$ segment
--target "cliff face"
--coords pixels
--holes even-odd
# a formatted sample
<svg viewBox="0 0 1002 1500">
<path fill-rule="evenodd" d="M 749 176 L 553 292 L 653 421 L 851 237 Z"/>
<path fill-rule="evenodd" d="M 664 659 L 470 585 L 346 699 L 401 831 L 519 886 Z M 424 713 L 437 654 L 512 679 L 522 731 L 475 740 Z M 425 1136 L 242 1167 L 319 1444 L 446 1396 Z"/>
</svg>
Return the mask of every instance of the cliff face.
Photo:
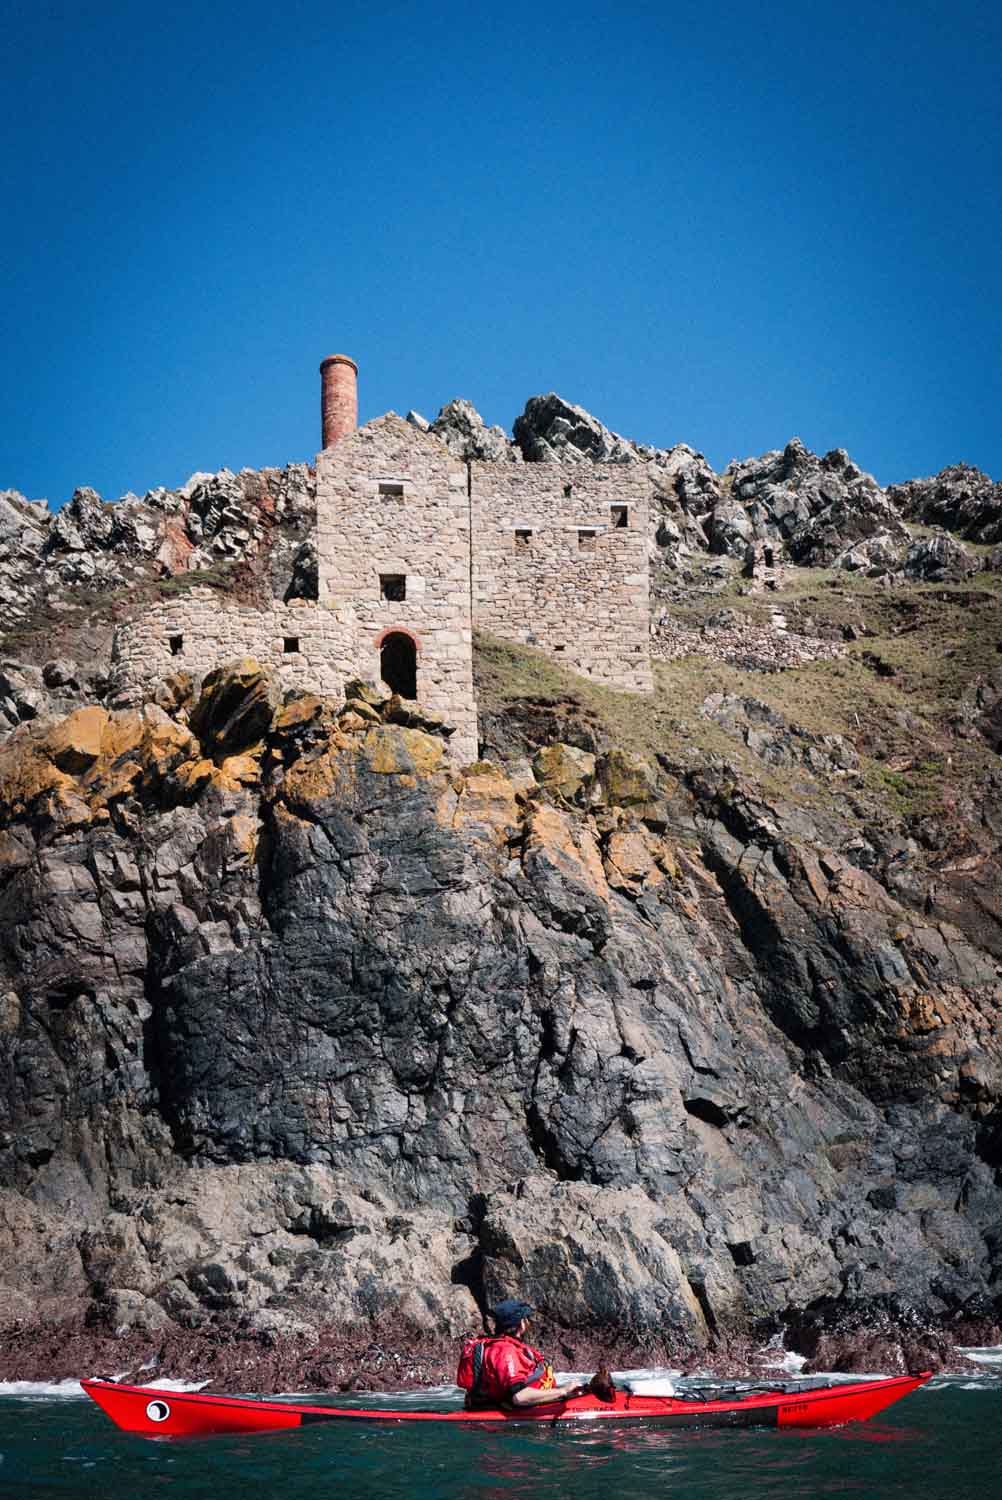
<svg viewBox="0 0 1002 1500">
<path fill-rule="evenodd" d="M 283 696 L 255 662 L 153 684 L 140 708 L 116 701 L 104 668 L 112 624 L 158 593 L 206 581 L 246 599 L 315 591 L 310 470 L 196 477 L 182 490 L 108 505 L 84 491 L 57 515 L 0 495 L 0 581 L 7 610 L 0 683 L 0 1330 L 77 1325 L 154 1330 L 158 1338 L 370 1332 L 455 1336 L 500 1294 L 516 1291 L 541 1308 L 551 1328 L 696 1351 L 784 1324 L 805 1349 L 837 1322 L 999 1339 L 1002 1256 L 1002 829 L 999 486 L 963 466 L 885 493 L 840 451 L 818 459 L 798 443 L 717 474 L 690 448 L 642 449 L 554 396 L 530 401 L 512 444 L 464 402 L 445 409 L 430 429 L 458 455 L 510 462 L 644 461 L 652 465 L 656 692 L 644 700 L 590 685 L 535 653 L 484 638 L 476 649 L 482 761 L 462 772 L 446 769 L 441 724 L 358 683 L 343 710 L 307 693 Z M 750 550 L 778 564 L 742 582 Z"/>
<path fill-rule="evenodd" d="M 403 1326 L 456 1333 L 477 1320 L 477 1304 L 517 1287 L 559 1326 L 666 1332 L 690 1347 L 828 1299 L 925 1319 L 990 1313 L 999 1269 L 1000 986 L 995 963 L 948 924 L 923 918 L 740 778 L 669 772 L 633 754 L 550 745 L 510 774 L 488 764 L 446 773 L 441 737 L 407 706 L 359 689 L 339 716 L 316 698 L 279 705 L 268 679 L 247 662 L 207 680 L 200 703 L 122 712 L 92 708 L 16 731 L 0 752 L 3 1182 L 0 1252 L 4 1319 L 52 1319 L 89 1306 L 119 1324 L 199 1327 L 222 1315 L 267 1332 L 334 1320 L 350 1329 L 389 1313 Z"/>
</svg>

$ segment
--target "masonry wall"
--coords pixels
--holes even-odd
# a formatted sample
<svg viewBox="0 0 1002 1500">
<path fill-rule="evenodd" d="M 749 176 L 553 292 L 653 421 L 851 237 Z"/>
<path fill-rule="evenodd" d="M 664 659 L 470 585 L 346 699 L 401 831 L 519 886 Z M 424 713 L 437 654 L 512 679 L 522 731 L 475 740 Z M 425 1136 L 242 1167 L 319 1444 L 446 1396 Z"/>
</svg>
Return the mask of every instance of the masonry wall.
<svg viewBox="0 0 1002 1500">
<path fill-rule="evenodd" d="M 113 677 L 118 686 L 145 685 L 183 668 L 199 678 L 215 667 L 239 657 L 250 656 L 274 669 L 286 688 L 302 688 L 342 697 L 345 680 L 356 674 L 357 635 L 350 611 L 320 610 L 314 602 L 299 600 L 262 609 L 231 603 L 209 589 L 191 589 L 172 600 L 151 607 L 136 621 L 120 626 L 115 637 L 112 662 Z"/>
<path fill-rule="evenodd" d="M 642 464 L 563 467 L 549 464 L 503 465 L 476 461 L 471 468 L 473 543 L 473 613 L 475 625 L 504 639 L 537 646 L 573 670 L 617 688 L 648 693 L 653 687 L 650 654 L 648 527 L 649 479 Z M 626 526 L 616 526 L 613 507 L 626 507 Z"/>
<path fill-rule="evenodd" d="M 317 531 L 320 610 L 352 609 L 358 627 L 357 668 L 360 676 L 380 680 L 380 646 L 390 631 L 408 634 L 417 647 L 417 696 L 423 706 L 457 727 L 449 747 L 458 761 L 475 759 L 478 747 L 472 671 L 469 503 L 466 466 L 439 443 L 391 413 L 348 435 L 317 457 Z M 403 579 L 404 598 L 387 598 L 381 580 Z"/>
</svg>

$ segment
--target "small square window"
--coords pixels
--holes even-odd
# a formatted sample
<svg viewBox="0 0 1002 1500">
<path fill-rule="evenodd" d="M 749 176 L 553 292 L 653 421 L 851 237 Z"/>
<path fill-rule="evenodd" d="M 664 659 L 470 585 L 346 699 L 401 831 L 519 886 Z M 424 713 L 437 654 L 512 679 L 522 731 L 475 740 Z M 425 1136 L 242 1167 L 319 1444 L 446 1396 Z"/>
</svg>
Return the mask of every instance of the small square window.
<svg viewBox="0 0 1002 1500">
<path fill-rule="evenodd" d="M 595 529 L 578 529 L 578 545 L 580 550 L 585 551 L 595 551 L 596 533 Z"/>
<path fill-rule="evenodd" d="M 300 642 L 298 637 L 290 636 L 283 638 L 283 654 L 289 654 L 298 653 L 300 649 Z"/>
<path fill-rule="evenodd" d="M 183 636 L 179 634 L 169 636 L 168 640 L 170 652 L 173 657 L 183 653 Z"/>
<path fill-rule="evenodd" d="M 559 644 L 554 646 L 554 651 L 557 653 L 563 653 L 565 650 L 565 645 Z"/>
<path fill-rule="evenodd" d="M 611 514 L 611 526 L 615 529 L 627 529 L 629 524 L 628 517 L 628 506 L 625 504 L 614 504 L 610 506 Z"/>
<path fill-rule="evenodd" d="M 531 550 L 532 531 L 528 529 L 515 529 L 515 543 L 516 549 Z"/>
<path fill-rule="evenodd" d="M 400 602 L 406 600 L 406 575 L 380 575 L 380 596 L 384 600 L 392 602 Z"/>
<path fill-rule="evenodd" d="M 404 495 L 404 483 L 401 481 L 381 481 L 378 485 L 378 490 L 380 497 L 403 499 Z"/>
<path fill-rule="evenodd" d="M 563 486 L 563 494 L 565 498 L 570 498 L 572 495 L 572 483 L 565 483 Z"/>
</svg>

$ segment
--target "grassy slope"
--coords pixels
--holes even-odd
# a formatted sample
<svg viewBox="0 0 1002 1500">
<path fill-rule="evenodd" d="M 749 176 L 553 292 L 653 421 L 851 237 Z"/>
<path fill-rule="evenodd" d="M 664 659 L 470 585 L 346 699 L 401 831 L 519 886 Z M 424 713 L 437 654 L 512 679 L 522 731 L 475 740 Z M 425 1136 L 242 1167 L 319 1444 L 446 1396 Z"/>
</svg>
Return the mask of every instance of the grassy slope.
<svg viewBox="0 0 1002 1500">
<path fill-rule="evenodd" d="M 537 651 L 483 636 L 477 641 L 476 668 L 481 712 L 504 715 L 528 698 L 558 701 L 589 724 L 598 741 L 691 766 L 710 755 L 722 755 L 752 776 L 766 792 L 830 810 L 833 789 L 802 772 L 775 772 L 698 712 L 703 699 L 715 692 L 754 697 L 813 734 L 844 734 L 861 754 L 864 786 L 848 802 L 839 791 L 840 806 L 849 822 L 883 815 L 935 815 L 951 802 L 958 787 L 975 788 L 998 760 L 979 736 L 959 737 L 950 720 L 964 691 L 977 676 L 1002 665 L 1002 578 L 983 573 L 966 586 L 921 585 L 892 588 L 842 573 L 790 568 L 780 591 L 763 595 L 739 595 L 732 586 L 713 594 L 691 594 L 681 606 L 664 606 L 685 624 L 695 627 L 724 604 L 765 625 L 775 609 L 784 612 L 790 628 L 826 636 L 850 625 L 867 634 L 847 645 L 847 657 L 773 673 L 747 671 L 696 656 L 655 665 L 656 692 L 650 698 L 611 691 L 573 675 Z"/>
</svg>

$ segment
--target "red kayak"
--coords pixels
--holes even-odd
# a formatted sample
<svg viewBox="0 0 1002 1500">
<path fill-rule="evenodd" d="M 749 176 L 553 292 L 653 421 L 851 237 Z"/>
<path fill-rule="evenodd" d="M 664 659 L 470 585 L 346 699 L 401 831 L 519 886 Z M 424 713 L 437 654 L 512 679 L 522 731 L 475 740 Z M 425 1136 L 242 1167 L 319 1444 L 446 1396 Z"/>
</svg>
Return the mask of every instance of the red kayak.
<svg viewBox="0 0 1002 1500">
<path fill-rule="evenodd" d="M 97 1379 L 81 1381 L 84 1390 L 121 1429 L 148 1437 L 182 1437 L 288 1429 L 329 1422 L 460 1423 L 492 1426 L 606 1420 L 653 1423 L 671 1427 L 822 1427 L 869 1419 L 930 1379 L 930 1371 L 902 1377 L 835 1384 L 779 1383 L 752 1387 L 718 1386 L 660 1396 L 617 1390 L 614 1402 L 605 1402 L 591 1394 L 548 1405 L 518 1409 L 429 1411 L 381 1409 L 355 1409 L 161 1390 Z"/>
</svg>

